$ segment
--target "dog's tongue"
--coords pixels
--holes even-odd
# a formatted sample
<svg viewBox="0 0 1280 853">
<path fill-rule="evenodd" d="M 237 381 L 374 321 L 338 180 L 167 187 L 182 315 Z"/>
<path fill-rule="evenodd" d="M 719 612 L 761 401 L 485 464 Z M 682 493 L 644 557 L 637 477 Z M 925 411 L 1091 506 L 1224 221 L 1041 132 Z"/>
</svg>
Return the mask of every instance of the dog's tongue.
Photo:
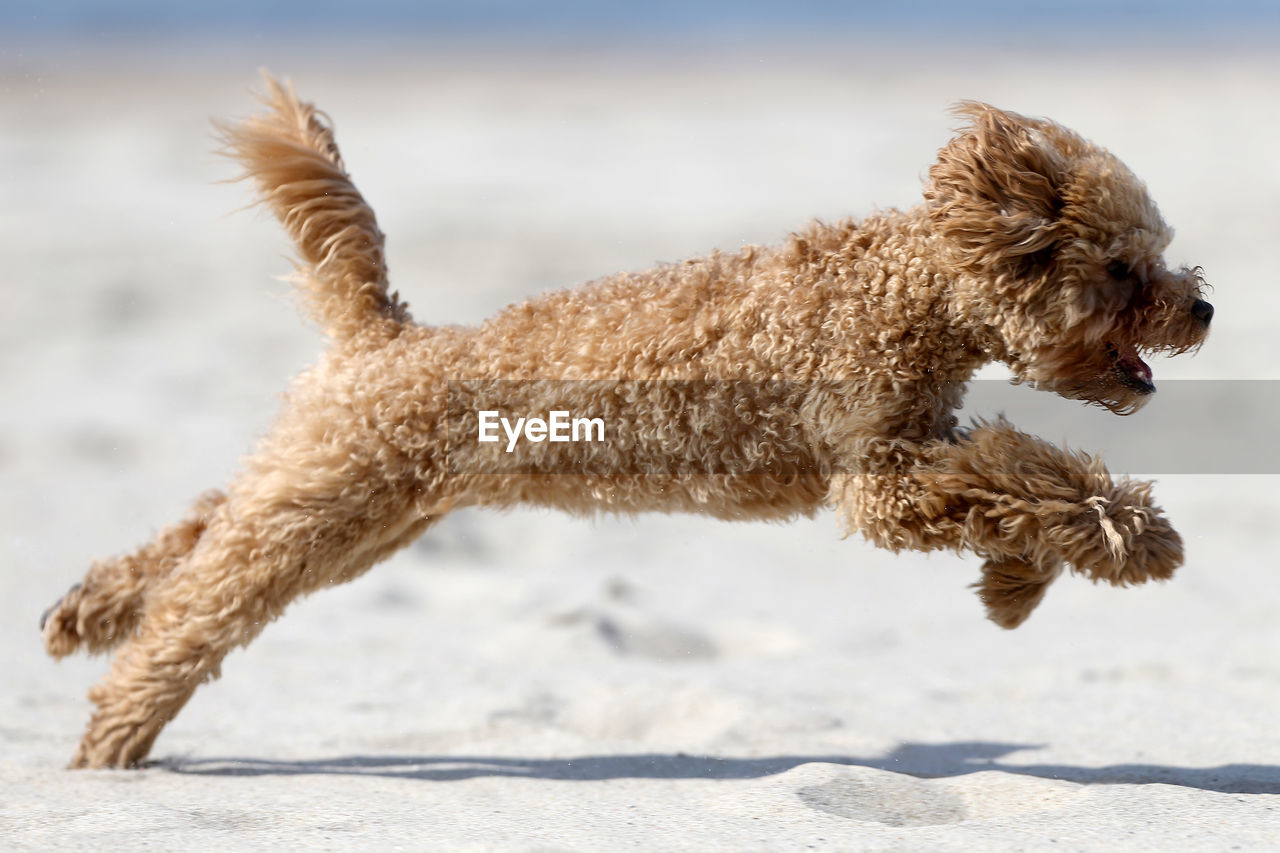
<svg viewBox="0 0 1280 853">
<path fill-rule="evenodd" d="M 1121 366 L 1133 375 L 1147 382 L 1151 382 L 1153 377 L 1151 368 L 1140 358 L 1135 350 L 1131 350 L 1122 355 L 1120 362 Z"/>
<path fill-rule="evenodd" d="M 1117 365 L 1125 372 L 1135 379 L 1149 386 L 1154 387 L 1152 370 L 1142 359 L 1133 347 L 1118 354 Z"/>
</svg>

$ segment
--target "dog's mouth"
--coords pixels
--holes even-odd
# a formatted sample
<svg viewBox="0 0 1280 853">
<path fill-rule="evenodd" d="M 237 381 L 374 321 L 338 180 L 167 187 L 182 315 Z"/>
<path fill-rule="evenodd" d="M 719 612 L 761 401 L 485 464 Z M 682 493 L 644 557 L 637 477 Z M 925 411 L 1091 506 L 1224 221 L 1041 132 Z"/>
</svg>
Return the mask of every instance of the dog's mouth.
<svg viewBox="0 0 1280 853">
<path fill-rule="evenodd" d="M 1112 362 L 1112 370 L 1118 382 L 1126 388 L 1143 395 L 1154 393 L 1156 389 L 1151 368 L 1143 360 L 1133 345 L 1122 347 L 1110 343 L 1106 349 Z"/>
</svg>

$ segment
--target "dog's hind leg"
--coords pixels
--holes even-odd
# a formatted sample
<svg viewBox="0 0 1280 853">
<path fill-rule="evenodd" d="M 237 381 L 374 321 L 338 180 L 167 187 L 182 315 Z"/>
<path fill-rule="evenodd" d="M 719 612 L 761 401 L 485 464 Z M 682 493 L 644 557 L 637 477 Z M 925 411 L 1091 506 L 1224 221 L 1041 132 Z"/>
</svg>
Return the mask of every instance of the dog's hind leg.
<svg viewBox="0 0 1280 853">
<path fill-rule="evenodd" d="M 189 554 L 199 541 L 213 515 L 226 499 L 223 493 L 211 490 L 198 498 L 185 518 L 160 532 L 155 540 L 130 554 L 94 563 L 81 582 L 75 585 L 44 613 L 40 624 L 46 649 L 50 655 L 61 658 L 83 648 L 91 653 L 106 652 L 133 634 L 143 610 L 149 589 L 162 580 Z"/>
<path fill-rule="evenodd" d="M 226 653 L 251 641 L 297 597 L 323 587 L 349 580 L 415 537 L 431 520 L 412 513 L 412 498 L 407 489 L 386 486 L 353 488 L 346 496 L 275 492 L 265 501 L 251 492 L 235 494 L 214 518 L 190 557 L 147 597 L 146 610 L 135 632 L 120 648 L 110 673 L 88 695 L 97 708 L 72 762 L 73 767 L 132 766 L 145 757 L 164 725 L 178 713 L 201 683 L 216 678 Z"/>
</svg>

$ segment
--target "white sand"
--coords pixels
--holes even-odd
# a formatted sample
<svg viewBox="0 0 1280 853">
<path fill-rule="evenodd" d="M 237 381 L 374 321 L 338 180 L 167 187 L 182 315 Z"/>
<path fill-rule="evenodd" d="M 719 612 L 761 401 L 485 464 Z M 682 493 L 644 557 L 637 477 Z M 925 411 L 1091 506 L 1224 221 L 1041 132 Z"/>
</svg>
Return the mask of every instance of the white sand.
<svg viewBox="0 0 1280 853">
<path fill-rule="evenodd" d="M 1249 56 L 1198 58 L 1190 50 L 1116 60 L 999 54 L 989 59 L 747 54 L 738 58 L 446 56 L 321 62 L 238 55 L 187 68 L 179 51 L 155 61 L 85 58 L 71 66 L 9 59 L 0 84 L 0 483 L 0 652 L 7 663 L 0 698 L 0 848 L 27 848 L 792 849 L 1258 849 L 1280 847 L 1280 587 L 1274 477 L 1162 477 L 1158 494 L 1188 541 L 1188 564 L 1172 584 L 1117 591 L 1066 578 L 1027 625 L 1011 635 L 987 624 L 967 584 L 977 577 L 974 557 L 891 555 L 840 537 L 834 517 L 774 527 L 670 516 L 584 522 L 553 515 L 460 513 L 365 579 L 298 604 L 200 692 L 155 744 L 156 765 L 136 773 L 61 770 L 89 713 L 85 692 L 107 661 L 46 659 L 35 626 L 40 613 L 94 558 L 131 547 L 226 477 L 271 416 L 279 389 L 320 347 L 271 276 L 286 272 L 284 238 L 260 213 L 228 214 L 248 198 L 242 185 L 210 185 L 233 168 L 209 155 L 208 116 L 246 114 L 253 66 L 268 61 L 335 116 L 349 166 L 380 214 L 397 284 L 423 322 L 470 322 L 536 291 L 748 241 L 774 241 L 806 219 L 916 203 L 921 176 L 953 124 L 945 105 L 965 96 L 1056 118 L 1111 147 L 1144 177 L 1180 236 L 1170 259 L 1203 265 L 1215 286 L 1216 332 L 1200 356 L 1156 365 L 1157 377 L 1276 378 L 1280 363 L 1274 247 L 1280 224 L 1276 101 L 1280 63 Z"/>
</svg>

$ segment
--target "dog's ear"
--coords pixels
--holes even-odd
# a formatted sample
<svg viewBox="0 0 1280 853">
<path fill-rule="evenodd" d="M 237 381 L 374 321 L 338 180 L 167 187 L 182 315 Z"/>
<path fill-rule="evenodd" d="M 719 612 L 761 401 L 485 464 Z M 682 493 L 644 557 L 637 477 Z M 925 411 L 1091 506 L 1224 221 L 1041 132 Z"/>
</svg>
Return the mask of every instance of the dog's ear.
<svg viewBox="0 0 1280 853">
<path fill-rule="evenodd" d="M 963 264 L 985 272 L 1019 272 L 1053 246 L 1057 236 L 1058 216 L 1063 206 L 1061 190 L 1068 173 L 1065 158 L 1046 131 L 1053 126 L 975 102 L 962 102 L 954 110 L 970 121 L 940 153 L 938 161 L 930 168 L 930 182 L 925 191 L 929 213 L 938 230 L 949 239 Z"/>
</svg>

